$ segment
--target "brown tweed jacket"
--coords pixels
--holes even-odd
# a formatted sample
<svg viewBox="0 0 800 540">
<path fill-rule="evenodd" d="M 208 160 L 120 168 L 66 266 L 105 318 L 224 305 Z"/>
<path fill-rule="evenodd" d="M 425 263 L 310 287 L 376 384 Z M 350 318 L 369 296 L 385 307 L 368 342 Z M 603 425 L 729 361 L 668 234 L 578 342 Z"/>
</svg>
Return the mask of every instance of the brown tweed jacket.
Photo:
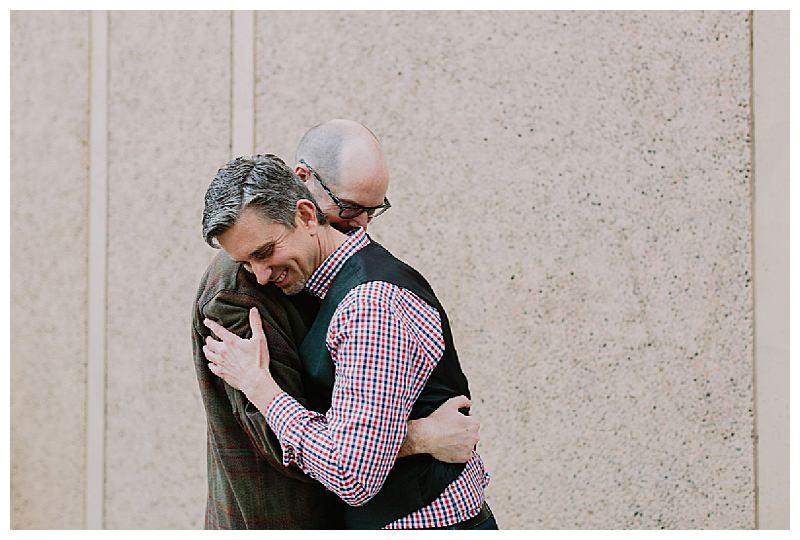
<svg viewBox="0 0 800 540">
<path fill-rule="evenodd" d="M 296 468 L 283 466 L 281 449 L 277 439 L 258 410 L 238 391 L 229 386 L 208 369 L 202 346 L 210 332 L 202 323 L 205 317 L 215 320 L 241 337 L 251 337 L 247 313 L 253 305 L 259 309 L 268 341 L 271 360 L 270 371 L 281 388 L 305 405 L 300 361 L 297 350 L 316 314 L 318 302 L 309 295 L 286 296 L 273 285 L 259 286 L 251 274 L 221 251 L 212 262 L 201 281 L 193 310 L 193 342 L 194 364 L 207 419 L 207 459 L 208 493 L 205 517 L 205 529 L 343 529 L 343 502 Z"/>
</svg>

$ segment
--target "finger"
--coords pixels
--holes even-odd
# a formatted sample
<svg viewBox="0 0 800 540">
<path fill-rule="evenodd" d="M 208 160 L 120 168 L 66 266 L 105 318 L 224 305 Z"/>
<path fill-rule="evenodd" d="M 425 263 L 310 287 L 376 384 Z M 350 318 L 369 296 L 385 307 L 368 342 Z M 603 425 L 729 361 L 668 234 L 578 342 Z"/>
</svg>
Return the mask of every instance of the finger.
<svg viewBox="0 0 800 540">
<path fill-rule="evenodd" d="M 446 403 L 449 406 L 453 407 L 457 409 L 466 408 L 471 408 L 471 403 L 470 399 L 465 396 L 461 395 L 449 399 Z"/>
<path fill-rule="evenodd" d="M 250 324 L 252 332 L 254 338 L 266 340 L 266 337 L 263 330 L 262 321 L 259 311 L 256 307 L 251 307 L 249 314 Z"/>
<path fill-rule="evenodd" d="M 480 422 L 475 422 L 474 424 L 470 426 L 470 430 L 474 435 L 479 437 L 480 426 Z"/>
<path fill-rule="evenodd" d="M 223 342 L 216 340 L 211 336 L 208 336 L 205 341 L 205 346 L 212 351 L 217 353 L 221 353 L 224 347 L 225 346 Z"/>
<path fill-rule="evenodd" d="M 215 364 L 222 364 L 222 359 L 220 355 L 212 350 L 207 347 L 209 346 L 203 346 L 203 351 L 207 359 Z"/>
<path fill-rule="evenodd" d="M 269 352 L 266 341 L 263 339 L 259 339 L 259 367 L 262 369 L 267 369 L 269 365 L 270 361 Z"/>
<path fill-rule="evenodd" d="M 209 370 L 216 375 L 220 376 L 220 372 L 221 368 L 212 363 L 209 363 L 208 366 Z"/>
<path fill-rule="evenodd" d="M 259 312 L 256 307 L 252 307 L 249 312 L 249 316 L 253 339 L 256 339 L 259 346 L 259 367 L 262 369 L 266 369 L 269 363 L 269 353 L 265 334 L 263 330 L 263 323 Z"/>
<path fill-rule="evenodd" d="M 225 342 L 233 341 L 240 338 L 216 322 L 207 318 L 202 322 L 219 338 Z"/>
</svg>

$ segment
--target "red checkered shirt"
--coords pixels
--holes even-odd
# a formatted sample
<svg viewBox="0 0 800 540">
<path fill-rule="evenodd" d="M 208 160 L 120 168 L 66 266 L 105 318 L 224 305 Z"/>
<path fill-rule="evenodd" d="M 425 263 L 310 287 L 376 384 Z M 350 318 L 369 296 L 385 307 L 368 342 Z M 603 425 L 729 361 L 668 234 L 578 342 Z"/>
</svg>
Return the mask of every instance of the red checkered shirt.
<svg viewBox="0 0 800 540">
<path fill-rule="evenodd" d="M 376 281 L 360 285 L 351 290 L 336 309 L 328 329 L 326 344 L 335 365 L 335 381 L 330 409 L 324 415 L 307 410 L 288 394 L 280 392 L 267 406 L 265 416 L 282 444 L 285 465 L 295 464 L 349 504 L 356 506 L 363 504 L 378 493 L 393 465 L 406 434 L 408 418 L 413 405 L 445 349 L 439 312 L 411 292 L 386 282 Z M 479 513 L 489 479 L 479 454 L 474 450 L 462 473 L 430 504 L 387 525 L 387 529 L 425 528 L 448 526 L 465 520 Z M 332 281 L 345 262 L 370 241 L 363 229 L 358 229 L 324 261 L 308 280 L 306 288 L 319 298 L 324 298 Z"/>
</svg>

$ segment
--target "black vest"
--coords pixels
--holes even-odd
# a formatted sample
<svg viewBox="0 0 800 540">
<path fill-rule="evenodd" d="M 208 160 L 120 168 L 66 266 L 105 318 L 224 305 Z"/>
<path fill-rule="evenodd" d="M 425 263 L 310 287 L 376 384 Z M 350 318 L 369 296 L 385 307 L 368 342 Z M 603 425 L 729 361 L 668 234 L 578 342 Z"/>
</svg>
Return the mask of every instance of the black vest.
<svg viewBox="0 0 800 540">
<path fill-rule="evenodd" d="M 411 411 L 410 420 L 428 416 L 449 398 L 459 395 L 469 396 L 468 384 L 459 363 L 446 313 L 436 298 L 429 284 L 417 271 L 394 257 L 378 243 L 371 242 L 346 261 L 332 282 L 315 321 L 300 348 L 303 365 L 305 390 L 310 408 L 323 414 L 330 408 L 335 368 L 325 343 L 330 321 L 337 307 L 350 290 L 364 283 L 375 281 L 387 282 L 412 292 L 439 312 L 445 345 L 443 355 L 424 386 Z M 450 464 L 439 461 L 428 454 L 419 454 L 397 459 L 379 493 L 365 504 L 357 507 L 347 506 L 345 513 L 346 528 L 376 530 L 433 502 L 464 469 L 465 464 Z"/>
</svg>

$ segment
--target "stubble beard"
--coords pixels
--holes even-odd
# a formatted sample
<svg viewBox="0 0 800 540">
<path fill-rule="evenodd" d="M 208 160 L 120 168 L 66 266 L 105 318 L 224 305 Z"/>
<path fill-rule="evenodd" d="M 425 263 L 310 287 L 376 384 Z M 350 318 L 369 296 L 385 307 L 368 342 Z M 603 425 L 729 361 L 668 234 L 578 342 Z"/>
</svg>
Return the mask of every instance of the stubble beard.
<svg viewBox="0 0 800 540">
<path fill-rule="evenodd" d="M 306 285 L 307 280 L 304 276 L 300 275 L 297 280 L 289 284 L 285 287 L 281 289 L 284 294 L 289 296 L 298 294 L 303 291 Z"/>
</svg>

